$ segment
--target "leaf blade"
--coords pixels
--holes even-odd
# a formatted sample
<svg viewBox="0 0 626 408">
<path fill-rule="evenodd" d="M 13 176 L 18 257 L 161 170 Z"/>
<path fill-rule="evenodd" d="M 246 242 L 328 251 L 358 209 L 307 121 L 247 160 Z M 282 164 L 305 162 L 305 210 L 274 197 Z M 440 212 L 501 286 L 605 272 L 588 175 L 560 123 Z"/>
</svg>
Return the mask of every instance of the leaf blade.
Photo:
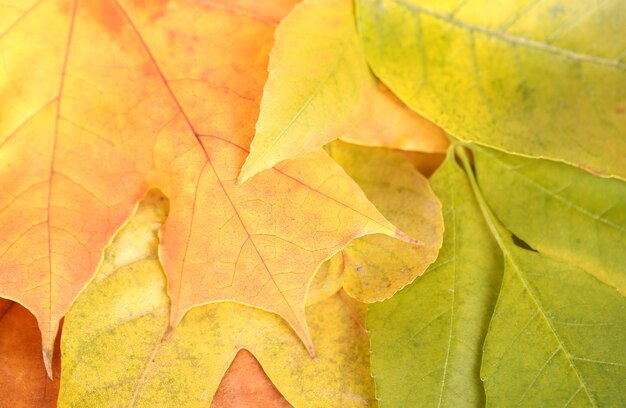
<svg viewBox="0 0 626 408">
<path fill-rule="evenodd" d="M 625 329 L 623 311 L 626 306 L 626 299 L 621 295 L 576 266 L 515 245 L 512 236 L 495 217 L 485 202 L 465 153 L 460 150 L 460 154 L 485 220 L 504 255 L 505 273 L 501 290 L 485 342 L 481 377 L 485 383 L 488 405 L 512 404 L 526 406 L 541 404 L 559 405 L 571 403 L 575 399 L 580 402 L 586 401 L 586 406 L 621 405 L 623 398 L 618 390 L 626 377 L 626 354 L 619 347 Z M 612 371 L 591 369 L 580 361 L 611 366 Z M 599 320 L 607 320 L 614 329 L 609 332 Z M 583 332 L 576 329 L 577 325 L 585 327 Z"/>
<path fill-rule="evenodd" d="M 270 55 L 269 74 L 264 90 L 255 137 L 251 145 L 251 151 L 242 168 L 238 181 L 243 182 L 259 172 L 272 167 L 279 162 L 297 157 L 339 138 L 361 144 L 431 152 L 443 152 L 447 146 L 447 138 L 442 130 L 410 110 L 373 76 L 369 69 L 355 24 L 353 5 L 350 0 L 304 0 L 282 21 L 276 32 L 276 41 Z"/>
<path fill-rule="evenodd" d="M 331 293 L 306 309 L 317 354 L 315 360 L 286 321 L 276 314 L 233 302 L 220 302 L 193 308 L 173 332 L 168 330 L 170 300 L 167 295 L 165 277 L 158 261 L 158 230 L 165 218 L 167 203 L 157 199 L 143 201 L 134 216 L 118 233 L 107 251 L 103 265 L 76 301 L 66 316 L 62 342 L 63 364 L 59 405 L 96 405 L 144 406 L 167 405 L 186 407 L 208 406 L 230 364 L 240 350 L 247 349 L 253 354 L 282 395 L 295 406 L 370 406 L 373 401 L 373 383 L 369 376 L 368 340 L 363 325 L 365 309 L 344 294 Z"/>
<path fill-rule="evenodd" d="M 431 179 L 432 186 L 443 205 L 445 222 L 444 243 L 437 260 L 424 275 L 390 299 L 381 303 L 370 305 L 368 313 L 368 329 L 371 333 L 373 373 L 377 383 L 377 393 L 381 406 L 475 406 L 484 404 L 484 391 L 479 378 L 480 352 L 497 295 L 502 265 L 502 260 L 495 242 L 480 217 L 479 209 L 463 172 L 455 163 L 452 150 L 444 163 Z"/>
<path fill-rule="evenodd" d="M 305 290 L 317 266 L 354 238 L 373 232 L 400 235 L 378 212 L 339 167 L 319 149 L 259 177 L 242 187 L 234 183 L 251 140 L 275 26 L 293 4 L 287 1 L 260 8 L 254 1 L 231 6 L 228 2 L 186 3 L 116 1 L 82 2 L 61 0 L 37 3 L 0 40 L 6 64 L 0 74 L 2 125 L 0 133 L 0 182 L 7 193 L 0 196 L 0 295 L 18 300 L 37 316 L 43 336 L 44 355 L 50 360 L 59 320 L 98 266 L 103 248 L 131 213 L 134 205 L 152 187 L 159 187 L 171 201 L 171 213 L 163 232 L 163 258 L 173 305 L 170 325 L 175 326 L 192 305 L 231 299 L 270 310 L 278 308 L 310 347 L 304 312 Z M 235 25 L 243 27 L 225 37 L 224 31 Z"/>
<path fill-rule="evenodd" d="M 626 288 L 626 270 L 623 265 L 623 255 L 626 251 L 626 206 L 626 184 L 619 180 L 607 180 L 598 178 L 576 168 L 545 160 L 531 160 L 508 155 L 490 149 L 475 147 L 473 151 L 475 155 L 477 178 L 483 194 L 490 207 L 507 228 L 542 253 L 563 261 L 578 265 L 603 282 L 616 288 L 624 295 Z M 511 198 L 510 189 L 517 191 Z"/>
<path fill-rule="evenodd" d="M 251 145 L 251 152 L 242 168 L 240 178 L 242 182 L 262 170 L 269 168 L 283 160 L 299 156 L 334 139 L 339 136 L 335 118 L 340 122 L 349 118 L 369 87 L 373 86 L 374 79 L 368 71 L 354 24 L 350 2 L 333 0 L 302 1 L 282 23 L 276 31 L 276 44 L 272 50 L 269 69 L 270 73 L 265 88 L 254 140 Z M 318 27 L 321 22 L 328 22 L 328 32 L 319 33 Z"/>
<path fill-rule="evenodd" d="M 106 258 L 110 267 L 101 269 L 73 305 L 66 318 L 62 341 L 63 363 L 59 405 L 97 405 L 146 406 L 165 405 L 188 406 L 209 405 L 218 386 L 236 354 L 242 349 L 247 349 L 256 357 L 271 380 L 287 400 L 296 406 L 370 406 L 373 401 L 373 384 L 369 377 L 368 340 L 363 327 L 364 309 L 344 295 L 334 294 L 318 302 L 307 310 L 318 357 L 314 360 L 284 319 L 272 313 L 232 302 L 224 302 L 196 307 L 189 312 L 173 332 L 167 333 L 170 303 L 166 293 L 165 277 L 158 261 L 156 243 L 149 240 L 150 251 L 142 260 L 132 259 L 130 264 L 116 263 L 120 259 L 126 259 L 126 237 L 135 235 L 138 229 L 156 237 L 154 209 L 139 207 L 148 218 L 129 223 L 116 237 Z"/>
<path fill-rule="evenodd" d="M 422 243 L 418 246 L 379 235 L 363 237 L 353 241 L 332 259 L 343 266 L 343 288 L 349 295 L 362 302 L 369 303 L 381 301 L 389 298 L 424 272 L 428 266 L 434 262 L 441 247 L 444 226 L 441 211 L 441 204 L 431 189 L 426 178 L 416 171 L 408 161 L 396 152 L 385 149 L 360 147 L 342 142 L 335 142 L 327 146 L 327 151 L 358 184 L 372 203 L 393 223 Z"/>
<path fill-rule="evenodd" d="M 357 15 L 369 62 L 378 76 L 407 104 L 461 140 L 479 143 L 509 152 L 570 162 L 596 174 L 625 178 L 626 144 L 623 139 L 626 123 L 623 116 L 626 90 L 626 68 L 616 49 L 625 47 L 622 34 L 617 41 L 612 36 L 624 29 L 616 16 L 624 14 L 623 2 L 609 0 L 592 9 L 583 2 L 569 2 L 566 6 L 555 2 L 535 2 L 495 4 L 485 8 L 476 3 L 438 2 L 423 0 L 360 0 Z M 564 30 L 564 37 L 550 39 L 550 33 L 571 25 L 576 30 Z M 596 134 L 603 137 L 587 137 Z"/>
</svg>

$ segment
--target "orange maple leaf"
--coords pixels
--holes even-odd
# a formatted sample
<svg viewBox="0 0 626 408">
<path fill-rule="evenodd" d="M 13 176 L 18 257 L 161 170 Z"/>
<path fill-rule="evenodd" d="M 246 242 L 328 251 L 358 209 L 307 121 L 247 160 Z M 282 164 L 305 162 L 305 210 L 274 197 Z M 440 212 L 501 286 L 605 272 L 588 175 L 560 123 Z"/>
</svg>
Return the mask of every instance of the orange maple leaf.
<svg viewBox="0 0 626 408">
<path fill-rule="evenodd" d="M 97 267 L 104 246 L 150 187 L 158 187 L 170 198 L 171 212 L 162 232 L 161 258 L 168 277 L 168 289 L 172 300 L 171 327 L 175 327 L 189 307 L 214 301 L 234 300 L 282 314 L 310 348 L 303 306 L 309 281 L 319 264 L 345 246 L 353 238 L 376 232 L 409 240 L 376 210 L 353 181 L 321 149 L 262 173 L 242 186 L 235 183 L 252 139 L 276 23 L 290 10 L 291 2 L 260 5 L 252 1 L 41 0 L 30 5 L 14 0 L 0 26 L 0 50 L 4 58 L 0 71 L 0 232 L 0 295 L 23 303 L 37 318 L 42 333 L 45 361 L 49 364 L 60 319 Z"/>
</svg>

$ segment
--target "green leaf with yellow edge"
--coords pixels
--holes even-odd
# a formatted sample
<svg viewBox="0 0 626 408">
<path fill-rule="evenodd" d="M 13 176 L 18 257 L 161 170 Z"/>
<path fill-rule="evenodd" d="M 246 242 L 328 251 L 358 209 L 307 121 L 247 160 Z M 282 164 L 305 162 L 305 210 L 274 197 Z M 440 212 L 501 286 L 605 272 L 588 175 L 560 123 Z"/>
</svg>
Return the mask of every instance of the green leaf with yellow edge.
<svg viewBox="0 0 626 408">
<path fill-rule="evenodd" d="M 622 388 L 626 380 L 626 351 L 623 340 L 626 335 L 626 299 L 611 287 L 601 282 L 579 267 L 552 258 L 515 242 L 511 233 L 504 228 L 490 210 L 479 189 L 467 157 L 462 153 L 462 158 L 484 218 L 504 255 L 505 265 L 502 286 L 485 343 L 481 373 L 485 386 L 488 406 L 593 406 L 624 406 L 626 400 Z"/>
<path fill-rule="evenodd" d="M 167 332 L 170 303 L 166 293 L 165 277 L 157 258 L 157 230 L 167 211 L 167 200 L 149 200 L 140 206 L 134 219 L 119 231 L 105 255 L 105 264 L 78 298 L 66 316 L 62 342 L 62 366 L 59 406 L 168 406 L 187 407 L 208 406 L 224 374 L 238 351 L 243 348 L 252 352 L 282 394 L 295 406 L 319 407 L 338 406 L 354 407 L 371 406 L 374 400 L 373 382 L 369 374 L 369 345 L 363 324 L 365 309 L 344 294 L 337 293 L 307 308 L 307 315 L 317 356 L 313 359 L 286 321 L 274 314 L 258 309 L 231 302 L 210 304 L 191 309 L 173 332 Z M 135 243 L 128 254 L 127 244 L 131 241 Z M 138 245 L 139 237 L 149 238 Z"/>
<path fill-rule="evenodd" d="M 272 167 L 281 161 L 298 157 L 340 137 L 359 143 L 433 152 L 444 152 L 448 143 L 444 131 L 410 110 L 373 76 L 368 66 L 355 23 L 352 0 L 305 0 L 294 8 L 278 27 L 274 46 L 270 55 L 269 76 L 265 85 L 255 137 L 251 145 L 250 154 L 242 168 L 239 180 L 244 181 L 261 171 Z"/>
<path fill-rule="evenodd" d="M 624 21 L 626 2 L 619 0 L 591 2 L 581 0 L 511 1 L 490 2 L 449 0 L 357 0 L 357 19 L 367 56 L 373 70 L 405 103 L 461 140 L 476 142 L 510 152 L 565 161 L 597 174 L 626 178 L 626 27 Z"/>
<path fill-rule="evenodd" d="M 335 267 L 343 270 L 343 287 L 346 292 L 360 301 L 369 303 L 388 299 L 424 272 L 436 258 L 442 243 L 444 226 L 440 203 L 430 187 L 426 178 L 419 173 L 406 158 L 396 152 L 386 149 L 357 146 L 342 142 L 334 142 L 327 147 L 327 151 L 357 183 L 369 199 L 384 216 L 404 231 L 422 242 L 420 246 L 413 245 L 378 234 L 359 238 L 353 241 L 332 259 L 335 263 Z"/>
<path fill-rule="evenodd" d="M 574 167 L 551 161 L 538 159 L 534 160 L 506 154 L 490 149 L 473 147 L 478 182 L 488 204 L 500 221 L 512 232 L 541 253 L 581 267 L 605 283 L 618 289 L 622 294 L 626 294 L 626 183 L 616 179 L 601 179 Z"/>
<path fill-rule="evenodd" d="M 481 348 L 496 299 L 502 272 L 502 257 L 495 242 L 481 216 L 480 211 L 463 170 L 457 166 L 452 151 L 431 180 L 433 188 L 442 202 L 446 227 L 443 246 L 437 260 L 422 277 L 387 301 L 370 306 L 366 325 L 371 334 L 372 352 L 372 367 L 381 407 L 445 407 L 484 406 L 485 395 L 479 376 Z"/>
</svg>

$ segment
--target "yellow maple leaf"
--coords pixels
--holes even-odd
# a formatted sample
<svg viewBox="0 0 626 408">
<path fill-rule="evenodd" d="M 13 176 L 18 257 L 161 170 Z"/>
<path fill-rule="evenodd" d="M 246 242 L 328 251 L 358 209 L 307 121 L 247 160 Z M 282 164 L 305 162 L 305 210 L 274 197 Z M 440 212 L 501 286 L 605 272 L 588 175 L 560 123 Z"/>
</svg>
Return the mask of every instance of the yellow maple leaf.
<svg viewBox="0 0 626 408">
<path fill-rule="evenodd" d="M 341 292 L 319 297 L 318 302 L 307 306 L 307 316 L 317 354 L 314 359 L 284 319 L 272 313 L 233 302 L 223 302 L 195 307 L 188 312 L 171 336 L 167 335 L 170 302 L 165 291 L 165 279 L 158 261 L 156 240 L 159 221 L 163 222 L 165 203 L 154 194 L 143 201 L 134 217 L 115 237 L 105 256 L 105 263 L 76 301 L 66 316 L 62 341 L 63 364 L 59 405 L 114 406 L 205 406 L 209 405 L 225 373 L 241 349 L 250 350 L 284 398 L 295 406 L 323 407 L 334 406 L 359 407 L 371 406 L 375 402 L 373 380 L 370 375 L 369 343 L 364 324 L 365 307 Z M 135 247 L 128 248 L 129 237 L 135 242 Z"/>
</svg>

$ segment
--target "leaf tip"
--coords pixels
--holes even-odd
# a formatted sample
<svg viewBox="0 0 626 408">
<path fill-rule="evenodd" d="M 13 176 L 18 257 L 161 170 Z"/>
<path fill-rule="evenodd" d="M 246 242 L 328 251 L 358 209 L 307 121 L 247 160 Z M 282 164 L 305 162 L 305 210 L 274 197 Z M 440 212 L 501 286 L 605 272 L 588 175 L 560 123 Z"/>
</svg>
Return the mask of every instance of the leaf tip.
<svg viewBox="0 0 626 408">
<path fill-rule="evenodd" d="M 53 349 L 50 349 L 44 346 L 42 350 L 43 359 L 45 368 L 47 375 L 52 382 L 54 380 L 53 375 L 52 369 Z"/>
<path fill-rule="evenodd" d="M 164 342 L 168 342 L 171 338 L 174 332 L 175 328 L 175 326 L 172 326 L 171 323 L 170 323 L 163 334 L 161 342 L 162 340 L 163 344 Z"/>
<path fill-rule="evenodd" d="M 250 170 L 249 160 L 247 158 L 242 167 L 238 177 L 236 183 L 238 186 L 243 184 L 255 175 L 256 173 Z"/>
<path fill-rule="evenodd" d="M 318 361 L 318 359 L 314 348 L 311 342 L 308 344 L 307 345 L 307 349 L 310 356 L 314 361 Z"/>
<path fill-rule="evenodd" d="M 250 177 L 241 173 L 237 179 L 236 184 L 238 186 L 239 186 L 245 183 Z"/>
<path fill-rule="evenodd" d="M 255 154 L 254 148 L 251 146 L 251 151 L 242 166 L 236 182 L 237 186 L 246 182 L 258 174 L 274 167 L 279 162 L 284 160 L 280 158 L 272 158 L 266 159 L 264 154 Z"/>
</svg>

